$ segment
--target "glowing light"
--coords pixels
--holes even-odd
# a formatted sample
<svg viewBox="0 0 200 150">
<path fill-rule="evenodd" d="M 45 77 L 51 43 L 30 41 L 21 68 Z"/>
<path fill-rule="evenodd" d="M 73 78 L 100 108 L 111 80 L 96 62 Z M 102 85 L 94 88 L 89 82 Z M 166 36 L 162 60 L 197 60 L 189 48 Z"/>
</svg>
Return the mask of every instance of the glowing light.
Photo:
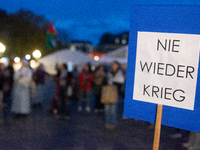
<svg viewBox="0 0 200 150">
<path fill-rule="evenodd" d="M 25 54 L 25 59 L 28 60 L 32 59 L 31 58 L 31 55 L 27 54 L 26 56 Z"/>
<path fill-rule="evenodd" d="M 94 60 L 97 61 L 99 60 L 99 56 L 94 56 Z"/>
<path fill-rule="evenodd" d="M 2 57 L 1 59 L 1 63 L 5 64 L 6 66 L 8 62 L 8 58 L 6 57 Z"/>
<path fill-rule="evenodd" d="M 71 51 L 75 51 L 76 49 L 77 48 L 73 45 L 70 46 Z"/>
<path fill-rule="evenodd" d="M 14 60 L 15 63 L 19 63 L 20 62 L 20 58 L 19 57 L 15 57 Z"/>
<path fill-rule="evenodd" d="M 33 56 L 38 59 L 39 58 L 41 57 L 41 52 L 39 50 L 35 50 L 33 53 Z"/>
<path fill-rule="evenodd" d="M 120 42 L 124 45 L 127 43 L 126 39 L 124 39 Z"/>
<path fill-rule="evenodd" d="M 6 48 L 1 42 L 0 44 L 0 53 L 4 53 L 6 49 Z"/>
<path fill-rule="evenodd" d="M 36 67 L 36 63 L 35 60 L 31 60 L 30 63 L 31 68 L 35 68 Z"/>
</svg>

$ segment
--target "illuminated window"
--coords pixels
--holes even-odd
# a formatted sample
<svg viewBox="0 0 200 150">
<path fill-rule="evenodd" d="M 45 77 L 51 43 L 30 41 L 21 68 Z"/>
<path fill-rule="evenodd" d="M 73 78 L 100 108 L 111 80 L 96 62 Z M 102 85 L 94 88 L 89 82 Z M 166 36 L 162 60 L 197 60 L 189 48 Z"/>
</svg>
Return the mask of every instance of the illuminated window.
<svg viewBox="0 0 200 150">
<path fill-rule="evenodd" d="M 126 45 L 124 44 L 128 44 L 127 43 L 126 39 L 122 39 L 121 44 Z"/>
<path fill-rule="evenodd" d="M 115 44 L 119 44 L 120 42 L 120 41 L 117 37 L 115 40 Z"/>
<path fill-rule="evenodd" d="M 72 51 L 75 51 L 76 49 L 77 48 L 73 45 L 71 45 L 70 48 Z"/>
</svg>

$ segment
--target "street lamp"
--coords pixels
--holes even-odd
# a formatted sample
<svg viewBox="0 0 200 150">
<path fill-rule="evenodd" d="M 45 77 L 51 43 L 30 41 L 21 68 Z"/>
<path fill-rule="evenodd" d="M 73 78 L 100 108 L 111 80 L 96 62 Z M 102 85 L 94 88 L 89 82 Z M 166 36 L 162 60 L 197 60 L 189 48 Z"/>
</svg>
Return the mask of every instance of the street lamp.
<svg viewBox="0 0 200 150">
<path fill-rule="evenodd" d="M 26 53 L 25 58 L 26 60 L 30 60 L 31 59 L 31 55 L 27 54 Z"/>
<path fill-rule="evenodd" d="M 94 56 L 94 60 L 97 61 L 99 60 L 99 56 Z"/>
<path fill-rule="evenodd" d="M 20 62 L 20 58 L 19 57 L 15 57 L 14 60 L 15 63 L 19 63 Z"/>
<path fill-rule="evenodd" d="M 21 67 L 20 58 L 19 57 L 15 57 L 14 60 L 15 63 L 13 64 L 14 70 L 19 70 Z"/>
<path fill-rule="evenodd" d="M 35 50 L 32 54 L 35 59 L 35 63 L 31 63 L 36 65 L 34 65 L 35 67 L 39 66 L 39 64 L 38 60 L 41 56 L 41 52 L 39 50 Z"/>
<path fill-rule="evenodd" d="M 6 48 L 1 42 L 0 44 L 0 53 L 4 53 L 6 49 Z"/>
<path fill-rule="evenodd" d="M 33 53 L 34 58 L 39 59 L 41 56 L 41 52 L 39 50 L 35 50 Z"/>
</svg>

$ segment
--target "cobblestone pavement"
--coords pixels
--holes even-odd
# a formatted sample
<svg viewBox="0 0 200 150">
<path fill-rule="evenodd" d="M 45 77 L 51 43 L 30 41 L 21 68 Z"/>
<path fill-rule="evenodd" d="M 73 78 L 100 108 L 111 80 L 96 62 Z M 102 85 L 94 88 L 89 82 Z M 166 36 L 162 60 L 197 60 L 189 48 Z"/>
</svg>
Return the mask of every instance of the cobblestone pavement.
<svg viewBox="0 0 200 150">
<path fill-rule="evenodd" d="M 17 118 L 11 117 L 7 123 L 0 123 L 0 150 L 151 150 L 153 146 L 154 128 L 149 130 L 149 123 L 137 120 L 131 119 L 124 119 L 120 113 L 119 122 L 116 131 L 109 131 L 105 130 L 104 125 L 103 114 L 99 113 L 97 114 L 93 112 L 88 113 L 84 111 L 80 112 L 76 112 L 77 106 L 75 101 L 71 103 L 72 110 L 71 114 L 70 119 L 60 119 L 49 113 L 46 109 L 49 103 L 53 90 L 53 84 L 49 81 L 46 86 L 48 90 L 46 91 L 47 99 L 44 103 L 44 108 L 37 108 L 33 109 L 31 114 L 25 118 L 26 117 Z M 184 138 L 173 139 L 169 136 L 174 133 L 175 133 L 175 129 L 170 127 L 162 126 L 160 144 L 160 150 L 184 150 L 180 145 L 187 140 L 187 136 Z"/>
</svg>

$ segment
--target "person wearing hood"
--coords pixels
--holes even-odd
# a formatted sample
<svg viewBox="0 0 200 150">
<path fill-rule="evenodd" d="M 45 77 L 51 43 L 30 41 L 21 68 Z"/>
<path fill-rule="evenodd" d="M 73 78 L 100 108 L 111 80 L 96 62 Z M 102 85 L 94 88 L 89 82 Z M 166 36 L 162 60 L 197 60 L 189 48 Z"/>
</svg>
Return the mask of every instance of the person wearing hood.
<svg viewBox="0 0 200 150">
<path fill-rule="evenodd" d="M 29 62 L 25 60 L 22 60 L 22 64 L 21 68 L 17 71 L 15 72 L 14 77 L 13 97 L 12 100 L 11 112 L 15 114 L 17 116 L 25 116 L 29 114 L 30 114 L 31 110 L 31 100 L 30 91 L 32 76 L 32 71 L 29 66 Z"/>
</svg>

